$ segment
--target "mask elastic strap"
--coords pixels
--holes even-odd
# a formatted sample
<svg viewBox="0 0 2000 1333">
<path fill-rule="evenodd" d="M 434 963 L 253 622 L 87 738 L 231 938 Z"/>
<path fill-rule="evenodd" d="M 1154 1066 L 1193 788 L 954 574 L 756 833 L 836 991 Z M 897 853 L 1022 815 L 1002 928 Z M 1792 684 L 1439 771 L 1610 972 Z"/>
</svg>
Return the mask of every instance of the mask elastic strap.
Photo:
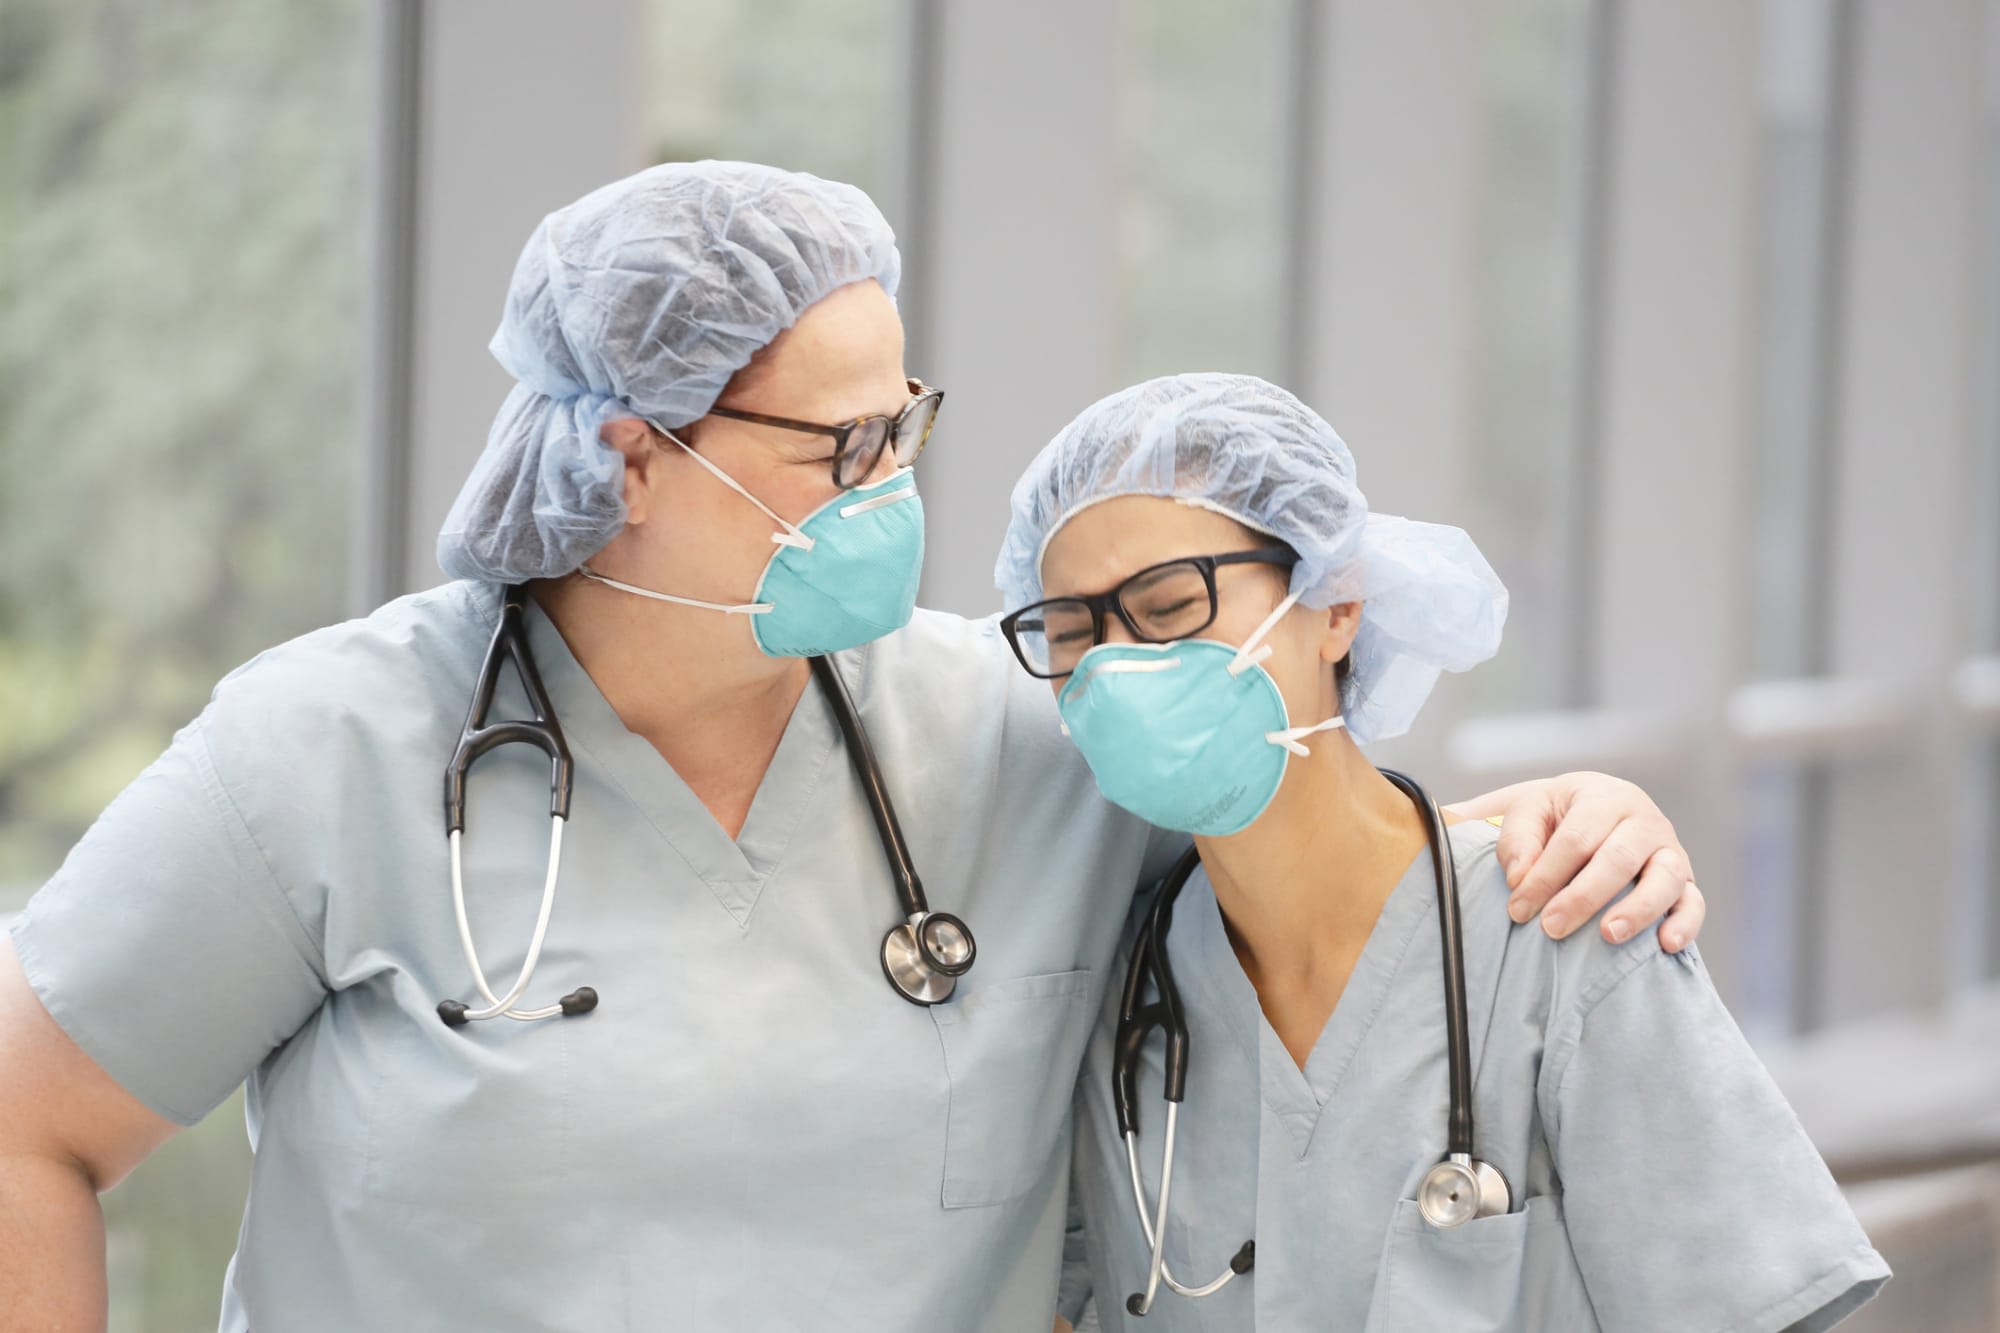
<svg viewBox="0 0 2000 1333">
<path fill-rule="evenodd" d="M 1278 745 L 1298 756 L 1310 756 L 1310 749 L 1300 742 L 1305 737 L 1316 733 L 1345 728 L 1344 717 L 1337 715 L 1315 725 L 1272 731 L 1265 734 L 1267 742 Z"/>
<path fill-rule="evenodd" d="M 671 432 L 655 423 L 650 423 L 657 430 L 723 483 L 747 500 L 783 529 L 781 533 L 774 533 L 771 539 L 774 544 L 810 551 L 814 546 L 814 540 L 798 527 L 786 521 L 715 464 L 687 445 Z M 712 605 L 705 603 L 695 603 L 695 605 Z"/>
<path fill-rule="evenodd" d="M 1268 659 L 1274 651 L 1269 645 L 1261 644 L 1262 640 L 1299 601 L 1302 593 L 1294 592 L 1287 595 L 1247 638 L 1227 668 L 1230 675 L 1234 677 Z"/>
<path fill-rule="evenodd" d="M 586 565 L 577 570 L 586 578 L 616 589 L 643 597 L 673 604 L 734 614 L 763 614 L 773 610 L 773 603 L 760 603 L 729 605 L 676 596 L 650 590 L 609 578 L 595 572 Z"/>
</svg>

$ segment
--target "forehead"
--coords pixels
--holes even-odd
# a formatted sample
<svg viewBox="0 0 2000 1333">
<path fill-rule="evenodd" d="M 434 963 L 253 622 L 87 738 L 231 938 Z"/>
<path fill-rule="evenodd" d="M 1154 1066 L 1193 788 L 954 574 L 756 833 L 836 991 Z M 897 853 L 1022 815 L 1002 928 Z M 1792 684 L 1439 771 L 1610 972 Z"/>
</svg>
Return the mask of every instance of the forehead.
<svg viewBox="0 0 2000 1333">
<path fill-rule="evenodd" d="M 810 306 L 740 373 L 725 397 L 732 407 L 817 420 L 840 421 L 868 413 L 899 411 L 906 396 L 903 375 L 904 333 L 895 304 L 879 284 L 872 279 L 842 287 Z"/>
<path fill-rule="evenodd" d="M 1043 553 L 1041 572 L 1046 596 L 1061 596 L 1102 592 L 1146 567 L 1179 558 L 1250 549 L 1274 540 L 1223 514 L 1166 497 L 1120 496 L 1082 509 L 1059 528 Z"/>
</svg>

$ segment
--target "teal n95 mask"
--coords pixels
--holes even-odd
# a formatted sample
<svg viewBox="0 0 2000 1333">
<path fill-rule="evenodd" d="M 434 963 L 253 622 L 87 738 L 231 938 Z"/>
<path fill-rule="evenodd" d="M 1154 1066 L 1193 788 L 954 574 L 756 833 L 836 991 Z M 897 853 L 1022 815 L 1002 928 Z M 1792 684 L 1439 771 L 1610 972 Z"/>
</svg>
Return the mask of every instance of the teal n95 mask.
<svg viewBox="0 0 2000 1333">
<path fill-rule="evenodd" d="M 692 458 L 760 510 L 779 527 L 771 539 L 776 546 L 750 603 L 730 605 L 668 595 L 610 579 L 584 566 L 580 572 L 599 583 L 651 599 L 752 617 L 753 636 L 761 652 L 773 657 L 812 657 L 857 646 L 905 627 L 914 610 L 924 551 L 923 509 L 911 468 L 902 468 L 879 483 L 838 493 L 796 525 L 787 522 L 722 470 L 669 432 L 661 431 Z"/>
<path fill-rule="evenodd" d="M 1261 642 L 1299 599 L 1296 593 L 1286 597 L 1239 648 L 1210 639 L 1188 639 L 1165 644 L 1099 644 L 1082 655 L 1057 701 L 1065 728 L 1084 756 L 1105 798 L 1157 826 L 1207 837 L 1241 832 L 1257 819 L 1277 795 L 1291 754 L 1309 755 L 1303 737 L 1344 726 L 1339 715 L 1311 726 L 1292 727 L 1278 684 L 1262 666 L 1273 650 Z"/>
</svg>

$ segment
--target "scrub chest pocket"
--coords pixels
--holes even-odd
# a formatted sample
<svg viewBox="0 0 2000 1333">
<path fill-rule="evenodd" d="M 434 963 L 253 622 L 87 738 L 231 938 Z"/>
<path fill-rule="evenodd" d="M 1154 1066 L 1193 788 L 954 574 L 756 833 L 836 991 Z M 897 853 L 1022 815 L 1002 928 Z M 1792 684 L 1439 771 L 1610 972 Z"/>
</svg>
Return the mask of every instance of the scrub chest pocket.
<svg viewBox="0 0 2000 1333">
<path fill-rule="evenodd" d="M 1514 1213 L 1472 1221 L 1444 1231 L 1425 1223 L 1414 1200 L 1399 1200 L 1383 1251 L 1366 1328 L 1372 1333 L 1401 1333 L 1422 1329 L 1449 1329 L 1483 1333 L 1529 1333 L 1557 1329 L 1582 1333 L 1599 1327 L 1569 1244 L 1559 1196 L 1536 1196 Z"/>
<path fill-rule="evenodd" d="M 942 1196 L 945 1208 L 961 1208 L 1001 1204 L 1025 1194 L 1038 1183 L 1050 1159 L 1070 1104 L 1075 1077 L 1094 1014 L 1090 972 L 1076 971 L 1015 979 L 961 994 L 956 1001 L 932 1008 L 950 1084 Z"/>
</svg>

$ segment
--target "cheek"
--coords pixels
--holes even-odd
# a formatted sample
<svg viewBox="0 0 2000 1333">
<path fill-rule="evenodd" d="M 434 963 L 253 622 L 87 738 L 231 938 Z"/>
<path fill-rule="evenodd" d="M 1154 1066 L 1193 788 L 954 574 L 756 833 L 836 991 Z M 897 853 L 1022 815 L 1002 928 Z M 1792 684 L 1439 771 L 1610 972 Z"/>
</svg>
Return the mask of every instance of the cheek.
<svg viewBox="0 0 2000 1333">
<path fill-rule="evenodd" d="M 1211 625 L 1201 633 L 1201 637 L 1239 646 L 1247 642 L 1269 610 L 1268 606 L 1260 608 L 1242 599 L 1235 599 L 1225 596 Z M 1271 644 L 1280 651 L 1286 651 L 1287 645 L 1279 638 L 1284 626 L 1280 624 L 1263 642 Z"/>
<path fill-rule="evenodd" d="M 842 492 L 833 485 L 827 464 L 786 465 L 768 474 L 762 490 L 756 492 L 765 504 L 787 521 L 797 525 Z M 769 527 L 769 521 L 757 513 L 758 520 Z M 756 514 L 755 509 L 745 504 L 745 508 Z"/>
<path fill-rule="evenodd" d="M 715 495 L 684 492 L 660 507 L 656 522 L 647 525 L 654 557 L 661 567 L 662 589 L 678 592 L 685 587 L 699 588 L 700 594 L 725 601 L 748 595 L 775 548 L 769 540 L 775 525 L 755 507 L 718 484 Z"/>
<path fill-rule="evenodd" d="M 1280 632 L 1273 635 L 1271 639 L 1275 652 L 1263 665 L 1279 686 L 1294 726 L 1319 721 L 1339 708 L 1332 666 L 1320 658 L 1317 640 L 1295 632 Z"/>
</svg>

